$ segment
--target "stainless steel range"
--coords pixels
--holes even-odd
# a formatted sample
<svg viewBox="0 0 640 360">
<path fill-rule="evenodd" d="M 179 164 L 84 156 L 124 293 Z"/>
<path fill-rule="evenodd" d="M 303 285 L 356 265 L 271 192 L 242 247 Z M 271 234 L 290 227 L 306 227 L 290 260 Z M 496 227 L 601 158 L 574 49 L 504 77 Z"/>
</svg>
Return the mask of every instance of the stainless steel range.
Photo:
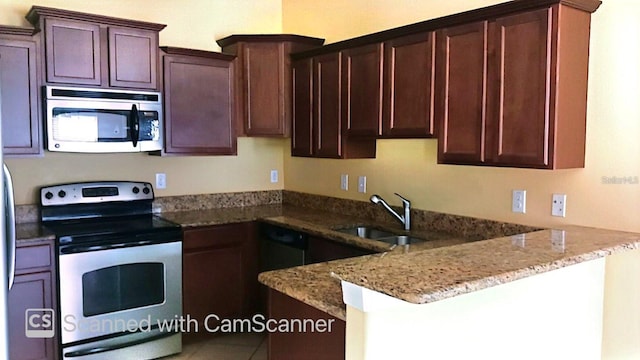
<svg viewBox="0 0 640 360">
<path fill-rule="evenodd" d="M 181 352 L 181 335 L 176 327 L 167 328 L 171 321 L 180 317 L 182 313 L 182 232 L 180 226 L 164 220 L 152 214 L 153 190 L 151 184 L 140 182 L 89 182 L 41 187 L 41 218 L 44 224 L 56 234 L 59 265 L 59 314 L 58 319 L 63 359 L 152 359 Z"/>
</svg>

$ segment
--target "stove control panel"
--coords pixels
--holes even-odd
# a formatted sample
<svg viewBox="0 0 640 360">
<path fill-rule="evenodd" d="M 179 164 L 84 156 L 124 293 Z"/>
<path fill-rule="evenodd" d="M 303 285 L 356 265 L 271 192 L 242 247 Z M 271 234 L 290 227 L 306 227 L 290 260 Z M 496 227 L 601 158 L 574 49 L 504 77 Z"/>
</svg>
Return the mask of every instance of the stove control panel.
<svg viewBox="0 0 640 360">
<path fill-rule="evenodd" d="M 152 185 L 147 182 L 113 181 L 107 181 L 103 182 L 90 182 L 63 184 L 42 187 L 40 191 L 41 206 L 51 206 L 81 204 L 91 204 L 109 202 L 136 201 L 137 200 L 154 200 L 154 195 Z"/>
</svg>

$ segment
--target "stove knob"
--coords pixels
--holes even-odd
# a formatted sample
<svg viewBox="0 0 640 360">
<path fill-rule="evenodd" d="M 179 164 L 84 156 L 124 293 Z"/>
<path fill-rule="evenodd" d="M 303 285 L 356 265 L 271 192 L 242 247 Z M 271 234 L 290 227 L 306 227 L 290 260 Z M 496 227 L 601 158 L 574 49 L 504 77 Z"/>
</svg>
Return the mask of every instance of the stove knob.
<svg viewBox="0 0 640 360">
<path fill-rule="evenodd" d="M 146 187 L 144 189 L 143 187 L 143 192 L 144 194 L 148 194 L 150 193 L 150 189 Z"/>
<path fill-rule="evenodd" d="M 66 192 L 64 190 L 60 190 L 58 193 L 58 195 L 60 198 L 64 198 L 66 196 Z"/>
<path fill-rule="evenodd" d="M 140 190 L 137 186 L 134 186 L 132 190 L 134 194 L 138 194 Z"/>
<path fill-rule="evenodd" d="M 49 190 L 46 194 L 45 192 L 45 198 L 49 200 L 53 198 L 54 195 Z"/>
</svg>

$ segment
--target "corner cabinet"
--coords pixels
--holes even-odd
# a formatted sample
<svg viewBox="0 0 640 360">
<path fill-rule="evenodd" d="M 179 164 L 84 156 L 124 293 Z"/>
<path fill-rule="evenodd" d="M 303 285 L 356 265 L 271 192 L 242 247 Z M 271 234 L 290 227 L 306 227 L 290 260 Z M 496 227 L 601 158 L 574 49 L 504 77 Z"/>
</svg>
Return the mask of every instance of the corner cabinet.
<svg viewBox="0 0 640 360">
<path fill-rule="evenodd" d="M 324 39 L 295 35 L 283 34 L 281 35 L 233 35 L 217 41 L 225 54 L 237 56 L 236 86 L 237 90 L 236 103 L 236 108 L 238 120 L 238 134 L 250 136 L 283 137 L 290 136 L 292 90 L 290 53 L 302 51 L 318 47 L 324 43 Z"/>
<path fill-rule="evenodd" d="M 546 8 L 517 13 L 492 20 L 439 30 L 437 34 L 437 49 L 436 112 L 440 126 L 439 163 L 524 167 L 551 169 L 575 168 L 584 167 L 590 12 L 596 9 L 580 9 L 559 3 Z"/>
<path fill-rule="evenodd" d="M 26 17 L 37 29 L 44 31 L 45 79 L 47 83 L 97 86 L 104 87 L 146 89 L 157 89 L 159 84 L 158 79 L 158 33 L 166 26 L 164 25 L 109 17 L 38 6 L 33 6 Z"/>
<path fill-rule="evenodd" d="M 183 313 L 198 321 L 204 327 L 206 317 L 211 314 L 215 314 L 221 319 L 231 319 L 248 318 L 255 314 L 259 299 L 258 294 L 259 284 L 257 279 L 258 273 L 259 251 L 256 223 L 252 222 L 190 228 L 184 230 L 183 245 Z M 189 341 L 207 335 L 207 331 L 201 327 L 199 333 L 191 332 L 184 334 L 184 341 Z M 216 325 L 211 320 L 208 325 L 212 327 Z"/>
<path fill-rule="evenodd" d="M 9 346 L 11 360 L 52 360 L 58 358 L 57 348 L 59 339 L 55 336 L 51 338 L 28 338 L 25 334 L 25 310 L 30 309 L 56 309 L 55 250 L 54 239 L 35 243 L 31 242 L 26 246 L 18 242 L 16 252 L 16 273 L 13 286 L 9 292 L 8 300 L 9 312 Z"/>
<path fill-rule="evenodd" d="M 41 108 L 38 87 L 40 76 L 39 66 L 40 62 L 40 37 L 32 36 L 33 29 L 5 26 L 0 26 L 0 84 L 2 120 L 2 141 L 4 155 L 33 156 L 42 155 L 42 135 L 40 118 Z"/>
<path fill-rule="evenodd" d="M 296 59 L 293 64 L 293 82 L 294 86 L 293 111 L 292 156 L 299 156 L 329 158 L 375 158 L 376 146 L 375 137 L 360 138 L 346 135 L 347 129 L 345 121 L 345 114 L 342 110 L 344 93 L 342 73 L 342 52 L 335 52 L 308 58 Z"/>
<path fill-rule="evenodd" d="M 234 61 L 235 57 L 218 53 L 171 47 L 162 47 L 163 55 L 164 92 L 165 148 L 162 155 L 235 155 L 237 151 L 237 142 L 234 113 Z"/>
</svg>

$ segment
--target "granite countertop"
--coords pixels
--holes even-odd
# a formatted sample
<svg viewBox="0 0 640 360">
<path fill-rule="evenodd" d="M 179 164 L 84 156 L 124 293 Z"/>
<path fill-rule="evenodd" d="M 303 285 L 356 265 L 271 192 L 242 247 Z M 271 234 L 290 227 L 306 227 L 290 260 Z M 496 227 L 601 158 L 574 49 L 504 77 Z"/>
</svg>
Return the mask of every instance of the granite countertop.
<svg viewBox="0 0 640 360">
<path fill-rule="evenodd" d="M 17 223 L 16 226 L 16 240 L 19 246 L 27 246 L 32 243 L 36 243 L 55 239 L 55 235 L 51 232 L 45 228 L 39 223 Z"/>
</svg>

